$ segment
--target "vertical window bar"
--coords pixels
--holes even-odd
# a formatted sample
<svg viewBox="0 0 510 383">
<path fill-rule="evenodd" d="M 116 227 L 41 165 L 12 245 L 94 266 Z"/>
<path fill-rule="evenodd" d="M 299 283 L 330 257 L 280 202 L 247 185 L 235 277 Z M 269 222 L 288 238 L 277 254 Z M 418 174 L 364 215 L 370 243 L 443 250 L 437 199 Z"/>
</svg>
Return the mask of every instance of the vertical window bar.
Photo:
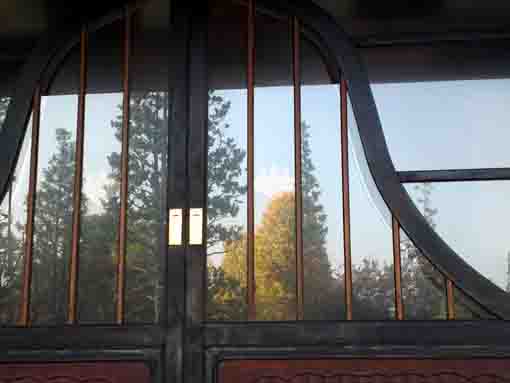
<svg viewBox="0 0 510 383">
<path fill-rule="evenodd" d="M 400 235 L 400 227 L 399 223 L 393 215 L 392 220 L 393 246 L 394 268 L 395 294 L 395 300 L 396 320 L 404 320 L 404 314 L 402 298 L 402 280 L 401 261 L 400 244 L 401 240 Z"/>
<path fill-rule="evenodd" d="M 447 319 L 449 320 L 453 320 L 455 319 L 455 315 L 454 294 L 454 286 L 452 281 L 448 278 L 446 278 L 447 294 Z"/>
<path fill-rule="evenodd" d="M 247 212 L 247 282 L 248 320 L 256 320 L 255 293 L 255 247 L 254 206 L 254 90 L 255 44 L 255 0 L 249 0 L 248 21 L 248 36 L 247 79 L 247 131 L 247 155 L 248 177 L 247 181 L 248 187 L 247 197 L 248 201 Z"/>
<path fill-rule="evenodd" d="M 77 119 L 77 131 L 75 171 L 73 197 L 73 215 L 72 232 L 71 255 L 69 270 L 68 291 L 68 324 L 75 324 L 77 320 L 77 288 L 79 268 L 79 244 L 81 216 L 81 199 L 83 166 L 84 130 L 85 100 L 86 88 L 87 60 L 86 62 L 87 46 L 87 31 L 85 25 L 81 32 L 80 61 L 80 82 Z"/>
<path fill-rule="evenodd" d="M 40 116 L 40 105 L 41 99 L 40 88 L 37 87 L 35 93 L 33 102 L 32 127 L 30 167 L 29 188 L 27 202 L 27 220 L 23 278 L 22 296 L 19 325 L 25 327 L 29 326 L 30 318 L 30 299 L 32 276 L 33 254 L 34 220 L 36 192 L 37 178 L 38 156 Z"/>
<path fill-rule="evenodd" d="M 341 158 L 342 180 L 343 229 L 344 255 L 344 268 L 345 290 L 346 320 L 353 320 L 352 295 L 352 271 L 351 248 L 350 213 L 349 177 L 348 135 L 347 111 L 347 84 L 345 80 L 341 78 L 340 87 L 341 117 Z"/>
<path fill-rule="evenodd" d="M 116 299 L 116 320 L 117 324 L 124 324 L 125 283 L 127 226 L 127 210 L 128 188 L 129 134 L 129 102 L 130 98 L 129 89 L 129 63 L 131 43 L 131 19 L 129 6 L 126 6 L 125 13 L 124 53 L 123 64 L 123 114 L 122 137 L 121 174 L 119 237 L 117 260 Z"/>
<path fill-rule="evenodd" d="M 300 66 L 300 26 L 297 18 L 293 16 L 291 24 L 293 29 L 292 37 L 293 43 L 293 77 L 294 99 L 294 146 L 295 186 L 295 227 L 296 233 L 295 241 L 296 263 L 296 297 L 297 301 L 296 314 L 298 320 L 304 319 L 304 275 L 303 242 L 303 209 L 302 186 L 302 142 L 301 119 L 301 89 Z"/>
</svg>

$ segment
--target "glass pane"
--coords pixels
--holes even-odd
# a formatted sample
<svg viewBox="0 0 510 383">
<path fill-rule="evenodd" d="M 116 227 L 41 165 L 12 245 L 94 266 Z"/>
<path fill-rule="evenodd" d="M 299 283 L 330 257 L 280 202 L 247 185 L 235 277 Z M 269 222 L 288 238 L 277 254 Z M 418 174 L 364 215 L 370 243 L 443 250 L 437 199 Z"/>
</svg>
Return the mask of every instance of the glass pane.
<svg viewBox="0 0 510 383">
<path fill-rule="evenodd" d="M 42 97 L 39 141 L 37 187 L 34 222 L 33 272 L 32 278 L 31 321 L 35 324 L 59 324 L 65 322 L 67 315 L 67 295 L 68 267 L 71 250 L 74 176 L 75 162 L 76 120 L 78 99 L 76 95 L 65 95 L 63 96 L 48 96 Z"/>
<path fill-rule="evenodd" d="M 84 149 L 81 236 L 80 244 L 79 307 L 79 321 L 84 322 L 114 322 L 114 294 L 118 231 L 119 210 L 121 137 L 117 128 L 122 122 L 122 47 L 123 23 L 119 21 L 94 33 L 89 36 L 88 81 L 93 85 L 86 96 Z M 107 73 L 100 72 L 107 58 L 109 60 Z M 108 78 L 103 80 L 102 76 L 107 74 Z"/>
<path fill-rule="evenodd" d="M 510 166 L 510 161 L 506 144 L 510 139 L 510 130 L 506 128 L 510 115 L 508 105 L 510 101 L 510 80 L 506 79 L 492 80 L 447 81 L 431 82 L 383 84 L 373 84 L 372 88 L 392 158 L 398 170 L 412 170 L 499 167 Z M 452 143 L 455 143 L 455 150 L 452 150 Z"/>
<path fill-rule="evenodd" d="M 462 320 L 468 320 L 491 319 L 497 319 L 478 304 L 474 301 L 468 297 L 458 289 L 454 287 L 455 319 Z"/>
<path fill-rule="evenodd" d="M 2 97 L 4 96 L 0 97 L 0 132 L 2 131 L 8 108 L 10 102 L 10 98 L 8 97 Z"/>
<path fill-rule="evenodd" d="M 328 75 L 320 61 L 320 57 L 309 41 L 302 37 L 301 42 L 301 66 L 303 85 L 301 89 L 302 137 L 302 182 L 303 204 L 303 231 L 305 319 L 316 320 L 340 320 L 345 318 L 345 312 L 343 270 L 344 261 L 343 254 L 342 190 L 340 140 L 340 97 L 338 84 L 329 84 Z"/>
<path fill-rule="evenodd" d="M 447 319 L 446 286 L 445 279 L 420 252 L 401 230 L 401 242 L 400 246 L 401 254 L 402 286 L 402 298 L 404 306 L 404 318 L 407 320 L 420 320 L 443 319 Z"/>
<path fill-rule="evenodd" d="M 359 146 L 359 139 L 356 122 L 350 104 L 349 105 L 348 123 L 349 127 L 349 176 L 351 219 L 351 241 L 352 263 L 353 293 L 353 320 L 374 320 L 391 319 L 395 318 L 393 255 L 392 245 L 391 216 L 387 207 L 382 200 L 371 178 L 362 150 Z"/>
<path fill-rule="evenodd" d="M 510 193 L 510 181 L 491 181 L 489 182 L 439 183 L 427 184 L 406 184 L 406 189 L 429 223 L 446 242 L 466 261 L 484 276 L 503 289 L 507 289 L 509 282 L 509 262 L 508 255 L 510 248 L 508 242 L 508 235 L 506 219 L 510 214 L 510 206 L 507 201 Z"/>
<path fill-rule="evenodd" d="M 293 97 L 292 76 L 292 57 L 290 27 L 287 19 L 277 19 L 262 15 L 257 15 L 256 20 L 255 115 L 255 237 L 256 308 L 258 320 L 296 320 L 296 278 L 295 245 L 294 157 Z"/>
<path fill-rule="evenodd" d="M 166 252 L 165 233 L 166 211 L 167 159 L 168 147 L 167 143 L 169 98 L 168 89 L 168 36 L 169 6 L 166 0 L 152 0 L 134 16 L 134 39 L 131 63 L 130 125 L 129 140 L 129 189 L 127 219 L 127 251 L 126 296 L 126 321 L 131 322 L 156 322 L 160 316 L 162 294 L 161 267 L 163 256 Z M 115 123 L 116 134 L 120 136 L 121 124 Z M 150 71 L 153 78 L 146 78 L 144 69 Z M 152 67 L 160 69 L 151 72 Z"/>
<path fill-rule="evenodd" d="M 209 37 L 208 56 L 211 64 L 209 68 L 208 159 L 207 249 L 208 257 L 208 290 L 207 315 L 209 319 L 222 320 L 247 320 L 246 293 L 246 238 L 247 204 L 246 200 L 247 184 L 247 97 L 245 64 L 247 55 L 246 44 L 246 32 L 247 7 L 227 0 L 209 1 Z M 226 49 L 230 54 L 222 54 Z"/>
<path fill-rule="evenodd" d="M 27 212 L 27 202 L 30 166 L 30 153 L 32 129 L 32 119 L 30 119 L 11 184 L 0 206 L 0 326 L 7 325 L 14 325 L 18 317 L 22 284 L 25 241 L 25 235 Z"/>
</svg>

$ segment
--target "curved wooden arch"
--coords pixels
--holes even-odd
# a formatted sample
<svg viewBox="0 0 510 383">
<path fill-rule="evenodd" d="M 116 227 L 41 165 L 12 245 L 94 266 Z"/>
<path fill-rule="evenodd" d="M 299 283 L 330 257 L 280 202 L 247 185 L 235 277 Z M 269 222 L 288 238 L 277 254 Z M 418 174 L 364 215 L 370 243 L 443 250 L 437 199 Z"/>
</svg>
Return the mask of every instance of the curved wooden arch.
<svg viewBox="0 0 510 383">
<path fill-rule="evenodd" d="M 257 4 L 274 9 L 276 5 L 280 11 L 297 16 L 307 28 L 317 35 L 322 44 L 321 49 L 325 51 L 324 56 L 335 61 L 336 66 L 348 83 L 350 98 L 364 152 L 371 175 L 380 194 L 401 227 L 429 261 L 434 265 L 462 291 L 491 313 L 502 319 L 510 319 L 510 296 L 478 272 L 465 261 L 430 227 L 402 185 L 388 150 L 376 106 L 369 83 L 367 74 L 360 56 L 356 51 L 348 36 L 330 15 L 317 6 L 305 0 L 294 1 L 282 0 L 276 3 L 268 0 L 259 0 Z"/>
<path fill-rule="evenodd" d="M 95 31 L 124 17 L 125 8 L 121 7 L 110 11 L 99 17 L 93 17 L 89 20 L 78 20 L 74 23 L 68 22 L 62 23 L 63 27 L 49 31 L 46 35 L 42 36 L 34 50 L 30 55 L 20 71 L 14 87 L 15 91 L 12 96 L 0 136 L 0 202 L 4 198 L 14 171 L 22 145 L 31 111 L 32 100 L 35 89 L 40 86 L 42 90 L 46 90 L 61 64 L 73 48 L 79 44 L 81 32 L 84 24 L 89 32 Z M 132 5 L 130 9 L 135 10 L 144 5 L 147 0 L 125 0 Z"/>
<path fill-rule="evenodd" d="M 509 295 L 482 275 L 461 258 L 427 223 L 403 187 L 390 156 L 364 65 L 349 38 L 332 17 L 308 0 L 258 0 L 258 7 L 297 16 L 308 29 L 308 33 L 313 33 L 321 43 L 319 47 L 330 65 L 334 65 L 347 81 L 351 102 L 364 152 L 371 175 L 381 196 L 402 228 L 429 261 L 433 264 L 462 291 L 497 317 L 510 319 L 510 302 Z M 82 23 L 77 23 L 57 32 L 49 34 L 43 38 L 21 71 L 0 137 L 0 200 L 4 198 L 21 148 L 31 108 L 31 101 L 34 90 L 45 79 L 53 77 L 64 58 L 79 40 Z M 86 23 L 90 31 L 123 17 L 123 9 L 113 12 L 93 23 Z M 136 1 L 134 9 L 144 1 Z"/>
</svg>

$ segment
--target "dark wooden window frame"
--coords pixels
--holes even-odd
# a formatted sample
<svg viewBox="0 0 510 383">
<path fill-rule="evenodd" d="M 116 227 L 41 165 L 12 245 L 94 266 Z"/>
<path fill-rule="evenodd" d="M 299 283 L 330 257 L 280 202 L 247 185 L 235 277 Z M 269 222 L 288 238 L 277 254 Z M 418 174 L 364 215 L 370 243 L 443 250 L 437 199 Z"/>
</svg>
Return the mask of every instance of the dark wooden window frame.
<svg viewBox="0 0 510 383">
<path fill-rule="evenodd" d="M 505 321 L 405 321 L 271 322 L 205 323 L 205 250 L 203 246 L 185 246 L 168 248 L 165 265 L 166 298 L 164 303 L 165 309 L 160 323 L 152 325 L 100 326 L 66 326 L 55 328 L 0 328 L 0 361 L 103 360 L 146 360 L 152 368 L 154 381 L 197 382 L 215 382 L 215 368 L 225 359 L 253 358 L 388 357 L 510 357 L 510 325 Z M 384 138 L 363 66 L 348 38 L 328 15 L 307 1 L 281 1 L 257 0 L 257 7 L 298 18 L 317 42 L 330 68 L 343 68 L 342 76 L 348 86 L 366 157 L 376 185 L 393 213 L 396 227 L 402 227 L 424 252 L 426 256 L 463 291 L 501 317 L 510 318 L 510 302 L 482 277 L 457 256 L 428 226 L 405 192 L 401 182 L 426 182 L 439 179 L 460 180 L 509 179 L 508 169 L 459 170 L 451 177 L 444 172 L 396 172 L 384 142 Z M 169 208 L 205 207 L 207 92 L 206 17 L 201 2 L 175 1 L 173 16 L 171 85 L 174 94 L 169 135 L 168 200 Z M 0 197 L 6 193 L 23 138 L 32 103 L 32 95 L 38 84 L 46 85 L 67 53 L 80 39 L 82 25 L 69 24 L 66 28 L 44 38 L 22 71 L 0 140 Z M 88 30 L 94 30 L 122 16 L 126 10 L 122 9 L 88 24 Z M 185 244 L 188 236 L 185 224 L 183 238 Z"/>
</svg>

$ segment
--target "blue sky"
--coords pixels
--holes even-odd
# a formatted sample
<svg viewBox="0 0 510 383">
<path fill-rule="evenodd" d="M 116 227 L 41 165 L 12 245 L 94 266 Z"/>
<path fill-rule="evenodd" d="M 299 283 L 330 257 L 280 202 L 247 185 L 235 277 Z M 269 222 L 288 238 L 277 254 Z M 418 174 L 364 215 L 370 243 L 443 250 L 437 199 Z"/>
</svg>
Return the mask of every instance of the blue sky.
<svg viewBox="0 0 510 383">
<path fill-rule="evenodd" d="M 478 80 L 464 81 L 373 85 L 373 90 L 391 155 L 398 170 L 412 170 L 509 166 L 510 118 L 510 80 Z M 457 252 L 486 276 L 502 287 L 506 287 L 507 253 L 510 249 L 506 221 L 510 214 L 508 199 L 510 182 L 475 182 L 433 185 L 432 204 L 439 211 L 435 218 L 437 230 Z M 270 195 L 286 188 L 292 190 L 293 174 L 292 91 L 290 87 L 257 88 L 255 107 L 255 159 L 256 217 L 258 222 Z M 312 155 L 322 192 L 321 201 L 328 216 L 328 252 L 333 265 L 342 266 L 340 185 L 338 87 L 331 85 L 302 87 L 302 119 L 311 125 L 311 139 Z M 365 257 L 374 258 L 382 262 L 391 262 L 391 230 L 379 208 L 372 200 L 355 161 L 351 161 L 351 212 L 353 261 L 356 266 Z M 219 92 L 233 103 L 228 118 L 230 134 L 245 148 L 246 100 L 244 90 L 229 90 Z M 412 186 L 408 185 L 411 196 L 416 200 L 418 196 Z M 245 222 L 245 214 L 240 214 L 240 222 Z M 350 124 L 356 124 L 351 115 Z M 257 103 L 257 97 L 265 101 Z"/>
<path fill-rule="evenodd" d="M 479 80 L 467 81 L 373 85 L 373 90 L 392 158 L 398 170 L 510 166 L 508 146 L 510 139 L 510 80 Z M 436 218 L 437 230 L 458 253 L 485 275 L 503 288 L 506 284 L 506 255 L 510 248 L 508 231 L 510 182 L 495 182 L 459 183 L 435 185 L 432 194 L 432 205 L 439 210 Z M 293 189 L 293 132 L 292 89 L 288 87 L 256 88 L 255 113 L 255 155 L 256 219 L 258 223 L 270 197 L 279 192 Z M 339 149 L 339 99 L 337 86 L 331 85 L 303 87 L 302 117 L 311 127 L 311 145 L 316 174 L 322 189 L 321 201 L 328 216 L 328 253 L 335 268 L 342 265 L 341 191 Z M 109 122 L 117 113 L 117 105 L 121 99 L 119 94 L 87 96 L 85 156 L 85 192 L 96 202 L 102 195 L 102 187 L 108 172 L 106 155 L 119 149 Z M 357 265 L 364 256 L 391 263 L 391 232 L 381 213 L 370 198 L 355 161 L 351 161 L 351 201 L 353 262 Z M 44 167 L 55 147 L 54 133 L 57 126 L 73 130 L 76 125 L 76 96 L 53 96 L 51 101 L 45 100 L 42 107 L 40 166 Z M 228 117 L 229 133 L 241 147 L 246 148 L 246 90 L 228 90 L 220 92 L 233 103 Z M 15 191 L 16 216 L 22 217 L 23 198 L 27 182 L 20 182 Z M 20 179 L 28 179 L 28 160 L 20 168 Z M 242 210 L 237 220 L 244 223 L 247 214 Z M 417 197 L 409 185 L 411 196 Z"/>
</svg>

